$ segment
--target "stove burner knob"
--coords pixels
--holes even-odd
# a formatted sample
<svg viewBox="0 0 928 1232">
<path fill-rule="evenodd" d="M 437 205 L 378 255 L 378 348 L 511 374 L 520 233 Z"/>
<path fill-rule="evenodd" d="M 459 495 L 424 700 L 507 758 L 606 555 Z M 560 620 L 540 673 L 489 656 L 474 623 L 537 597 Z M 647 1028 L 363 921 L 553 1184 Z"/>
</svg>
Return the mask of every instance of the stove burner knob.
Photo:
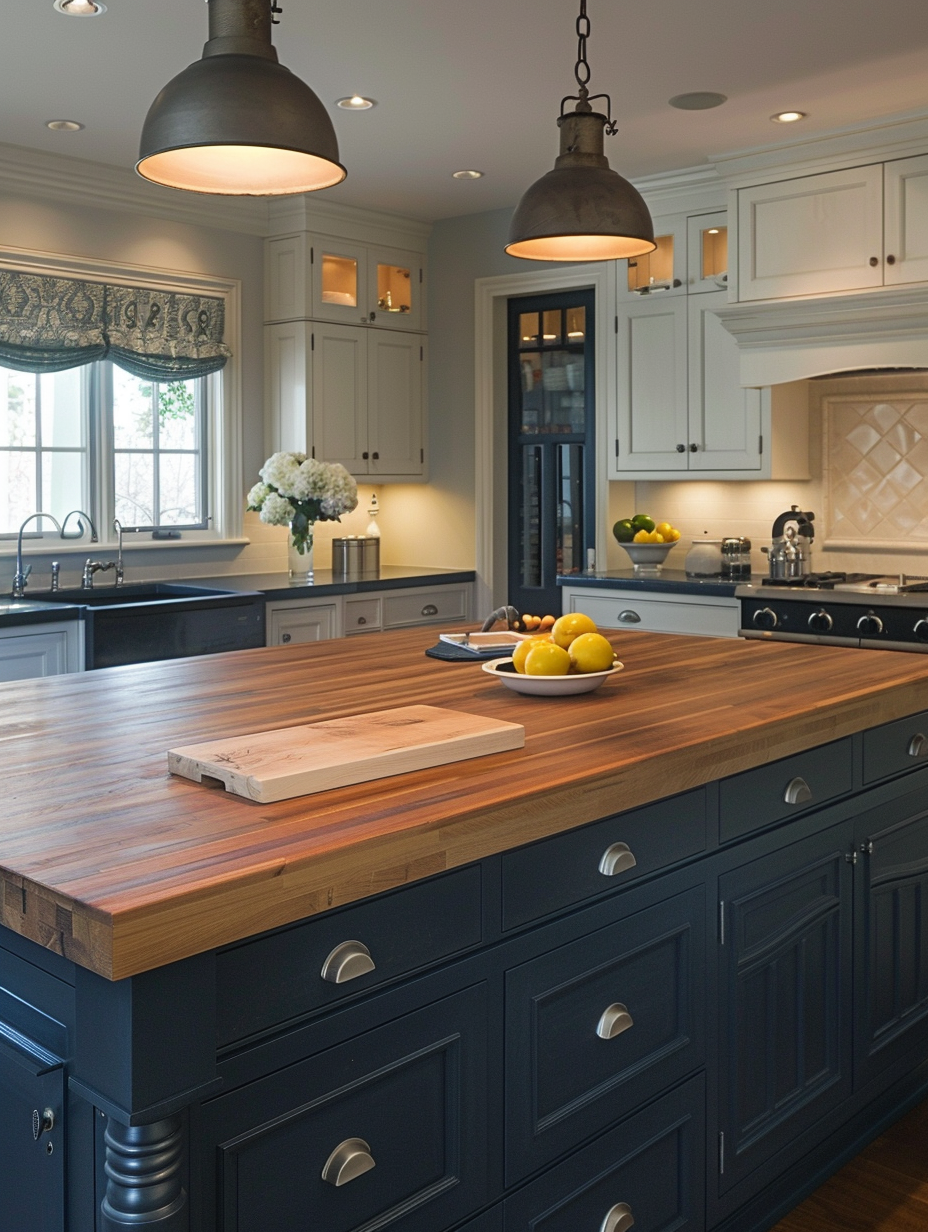
<svg viewBox="0 0 928 1232">
<path fill-rule="evenodd" d="M 882 619 L 871 611 L 859 618 L 856 626 L 858 631 L 865 635 L 873 635 L 883 633 L 884 627 Z"/>
<path fill-rule="evenodd" d="M 825 609 L 821 608 L 810 615 L 808 619 L 808 626 L 813 632 L 820 633 L 828 633 L 833 627 L 833 619 Z"/>
<path fill-rule="evenodd" d="M 928 620 L 923 618 L 918 621 L 914 627 L 913 631 L 917 639 L 922 642 L 928 642 Z"/>
<path fill-rule="evenodd" d="M 771 630 L 777 627 L 778 623 L 778 619 L 776 613 L 768 607 L 754 611 L 752 618 L 753 624 L 757 627 L 763 629 Z"/>
</svg>

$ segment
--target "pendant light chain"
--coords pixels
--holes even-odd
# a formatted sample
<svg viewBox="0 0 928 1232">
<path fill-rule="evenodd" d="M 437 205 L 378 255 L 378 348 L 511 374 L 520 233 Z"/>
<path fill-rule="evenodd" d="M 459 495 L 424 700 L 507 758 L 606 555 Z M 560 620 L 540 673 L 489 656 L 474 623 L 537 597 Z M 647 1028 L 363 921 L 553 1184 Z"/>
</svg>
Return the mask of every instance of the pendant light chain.
<svg viewBox="0 0 928 1232">
<path fill-rule="evenodd" d="M 613 136 L 617 131 L 617 125 L 611 115 L 611 97 L 607 94 L 590 95 L 588 87 L 591 76 L 591 71 L 587 58 L 587 41 L 591 33 L 591 23 L 587 13 L 587 0 L 580 0 L 580 10 L 575 27 L 578 39 L 578 57 L 575 67 L 575 79 L 578 85 L 578 95 L 563 98 L 561 104 L 561 117 L 565 116 L 564 105 L 568 102 L 577 102 L 575 111 L 581 113 L 592 113 L 591 103 L 599 99 L 605 99 L 607 103 L 605 133 Z"/>
</svg>

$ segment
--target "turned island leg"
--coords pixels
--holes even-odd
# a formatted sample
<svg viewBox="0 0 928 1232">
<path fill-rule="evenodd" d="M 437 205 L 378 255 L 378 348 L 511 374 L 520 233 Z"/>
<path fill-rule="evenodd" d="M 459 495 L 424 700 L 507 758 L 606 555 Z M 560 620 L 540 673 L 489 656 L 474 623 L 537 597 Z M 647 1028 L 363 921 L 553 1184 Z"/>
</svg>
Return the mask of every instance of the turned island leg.
<svg viewBox="0 0 928 1232">
<path fill-rule="evenodd" d="M 155 1229 L 159 1232 L 189 1232 L 189 1210 L 186 1192 L 182 1183 L 183 1164 L 187 1145 L 185 1124 L 180 1116 L 170 1116 L 150 1124 L 127 1127 L 110 1116 L 105 1133 L 105 1169 L 107 1180 L 106 1192 L 101 1205 L 101 1232 L 123 1232 L 127 1229 Z"/>
</svg>

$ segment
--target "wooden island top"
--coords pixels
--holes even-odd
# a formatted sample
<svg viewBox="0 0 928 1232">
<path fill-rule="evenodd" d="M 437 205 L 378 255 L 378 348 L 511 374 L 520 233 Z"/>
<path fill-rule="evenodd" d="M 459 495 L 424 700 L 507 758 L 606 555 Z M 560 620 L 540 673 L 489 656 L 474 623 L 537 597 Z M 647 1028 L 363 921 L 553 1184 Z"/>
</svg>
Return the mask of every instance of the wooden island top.
<svg viewBox="0 0 928 1232">
<path fill-rule="evenodd" d="M 610 635 L 626 668 L 596 692 L 564 699 L 516 695 L 473 664 L 439 662 L 423 655 L 435 632 L 416 630 L 149 664 L 1 686 L 0 756 L 5 797 L 0 815 L 0 920 L 9 929 L 111 980 L 132 975 L 928 708 L 928 655 L 623 632 Z M 168 775 L 166 750 L 186 744 L 417 703 L 453 708 L 525 725 L 525 748 L 276 803 L 259 804 Z"/>
</svg>

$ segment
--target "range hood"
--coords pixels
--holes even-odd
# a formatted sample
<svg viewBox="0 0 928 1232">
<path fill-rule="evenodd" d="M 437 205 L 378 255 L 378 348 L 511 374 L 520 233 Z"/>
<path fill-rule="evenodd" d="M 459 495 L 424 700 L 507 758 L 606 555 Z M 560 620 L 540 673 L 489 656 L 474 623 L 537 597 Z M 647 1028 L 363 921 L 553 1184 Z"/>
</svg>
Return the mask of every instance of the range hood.
<svg viewBox="0 0 928 1232">
<path fill-rule="evenodd" d="M 915 290 L 893 290 L 775 302 L 733 304 L 717 311 L 722 324 L 736 339 L 740 353 L 740 379 L 744 387 L 763 387 L 819 376 L 870 369 L 928 368 L 928 290 L 922 287 Z"/>
</svg>

